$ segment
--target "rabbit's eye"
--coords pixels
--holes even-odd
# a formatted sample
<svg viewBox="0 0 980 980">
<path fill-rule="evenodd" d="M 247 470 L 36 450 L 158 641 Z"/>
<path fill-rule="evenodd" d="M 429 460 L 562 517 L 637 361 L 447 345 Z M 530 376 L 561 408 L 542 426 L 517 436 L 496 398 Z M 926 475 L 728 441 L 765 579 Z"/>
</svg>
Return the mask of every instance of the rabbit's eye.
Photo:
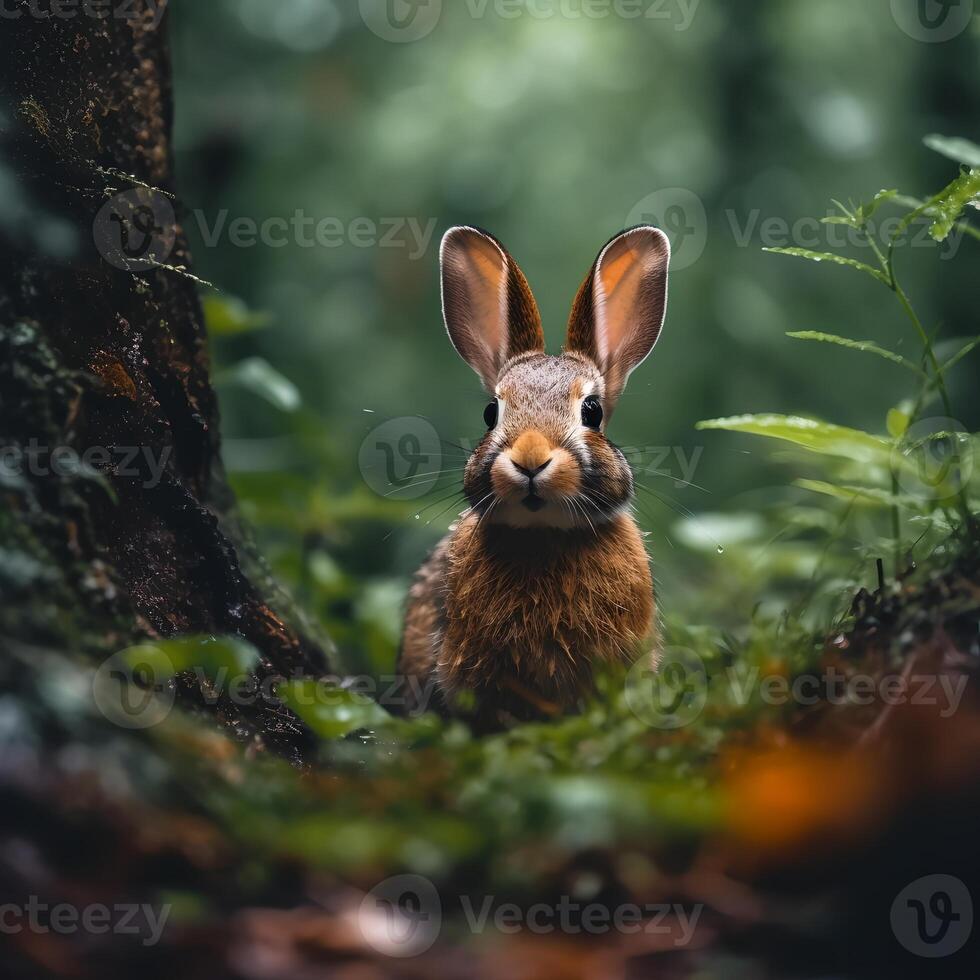
<svg viewBox="0 0 980 980">
<path fill-rule="evenodd" d="M 582 423 L 587 427 L 594 429 L 598 429 L 602 423 L 603 415 L 603 410 L 599 398 L 593 395 L 586 398 L 582 405 Z"/>
<path fill-rule="evenodd" d="M 495 399 L 487 405 L 484 411 L 484 420 L 488 429 L 494 428 L 497 423 L 499 411 L 498 410 L 498 403 Z"/>
</svg>

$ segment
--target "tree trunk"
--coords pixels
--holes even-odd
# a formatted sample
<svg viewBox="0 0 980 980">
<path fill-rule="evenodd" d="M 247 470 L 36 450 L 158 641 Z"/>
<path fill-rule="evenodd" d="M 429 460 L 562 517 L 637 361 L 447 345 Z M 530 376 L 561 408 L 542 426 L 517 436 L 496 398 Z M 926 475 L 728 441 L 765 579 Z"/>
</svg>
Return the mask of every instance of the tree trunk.
<svg viewBox="0 0 980 980">
<path fill-rule="evenodd" d="M 72 649 L 106 656 L 138 639 L 184 633 L 240 635 L 259 649 L 263 673 L 320 675 L 327 667 L 322 649 L 285 623 L 266 601 L 273 586 L 246 544 L 220 464 L 216 397 L 211 386 L 203 318 L 174 190 L 171 145 L 171 85 L 164 4 L 110 4 L 103 19 L 80 3 L 69 16 L 38 17 L 37 2 L 8 3 L 0 39 L 2 160 L 0 170 L 0 497 L 0 647 Z M 299 760 L 309 739 L 299 722 L 266 702 L 244 710 L 222 702 L 217 712 L 238 734 Z"/>
</svg>

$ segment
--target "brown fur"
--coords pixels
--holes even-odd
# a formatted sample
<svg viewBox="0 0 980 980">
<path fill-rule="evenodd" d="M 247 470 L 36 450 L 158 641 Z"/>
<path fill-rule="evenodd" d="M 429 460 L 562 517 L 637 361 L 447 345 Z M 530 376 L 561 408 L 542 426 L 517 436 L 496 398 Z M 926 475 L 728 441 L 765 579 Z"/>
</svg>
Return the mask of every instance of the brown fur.
<svg viewBox="0 0 980 980">
<path fill-rule="evenodd" d="M 442 706 L 440 697 L 435 704 L 430 703 L 436 692 L 432 667 L 440 645 L 445 618 L 445 592 L 447 564 L 451 536 L 447 536 L 437 546 L 416 573 L 408 598 L 398 670 L 400 676 L 417 680 L 419 684 L 406 686 L 407 710 L 414 713 L 430 707 L 437 709 Z"/>
<path fill-rule="evenodd" d="M 507 717 L 524 718 L 566 711 L 592 689 L 595 663 L 629 663 L 656 645 L 654 599 L 648 558 L 635 522 L 625 514 L 593 530 L 515 529 L 485 523 L 471 513 L 444 539 L 420 571 L 411 590 L 400 670 L 422 679 L 429 692 L 436 691 L 440 706 L 450 706 L 460 691 L 472 690 L 478 699 L 477 716 L 491 725 Z"/>
</svg>

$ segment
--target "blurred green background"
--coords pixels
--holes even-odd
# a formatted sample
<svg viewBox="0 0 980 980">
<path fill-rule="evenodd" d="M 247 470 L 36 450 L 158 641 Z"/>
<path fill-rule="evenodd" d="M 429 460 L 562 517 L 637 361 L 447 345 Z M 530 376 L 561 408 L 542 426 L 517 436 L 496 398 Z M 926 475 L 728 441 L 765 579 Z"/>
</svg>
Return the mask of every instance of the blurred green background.
<svg viewBox="0 0 980 980">
<path fill-rule="evenodd" d="M 775 541 L 784 523 L 819 526 L 829 504 L 787 484 L 802 473 L 747 437 L 694 430 L 698 419 L 761 411 L 807 414 L 879 433 L 887 410 L 909 392 L 907 377 L 885 361 L 786 338 L 786 330 L 823 330 L 878 341 L 917 359 L 920 346 L 896 304 L 867 277 L 763 253 L 764 244 L 835 250 L 840 228 L 795 222 L 831 213 L 830 198 L 866 200 L 884 186 L 924 197 L 955 177 L 955 165 L 921 145 L 928 132 L 978 137 L 977 20 L 946 44 L 919 38 L 889 0 L 795 3 L 767 0 L 585 4 L 580 0 L 522 5 L 464 0 L 393 9 L 427 35 L 414 40 L 384 38 L 386 0 L 177 1 L 173 6 L 177 170 L 198 274 L 219 287 L 207 299 L 228 469 L 278 574 L 337 642 L 351 667 L 391 669 L 407 578 L 459 510 L 451 497 L 461 453 L 445 445 L 445 478 L 420 502 L 387 500 L 365 482 L 357 460 L 367 433 L 387 419 L 422 415 L 447 443 L 466 446 L 481 435 L 484 401 L 477 379 L 452 351 L 442 328 L 438 292 L 438 241 L 452 223 L 480 224 L 501 238 L 520 262 L 538 298 L 550 346 L 557 351 L 574 292 L 603 242 L 626 225 L 654 219 L 673 235 L 676 258 L 666 329 L 655 353 L 634 376 L 608 433 L 621 446 L 671 447 L 670 475 L 647 474 L 638 500 L 667 614 L 723 626 L 746 620 L 758 598 L 753 572 L 765 557 L 770 590 L 774 556 L 786 560 L 787 591 L 766 594 L 775 609 L 814 571 L 814 556 Z M 919 226 L 896 260 L 928 329 L 942 329 L 941 352 L 976 329 L 977 267 L 969 240 L 935 246 Z M 951 383 L 959 421 L 974 432 L 980 421 L 975 354 Z M 236 242 L 235 220 L 277 221 L 274 241 Z M 332 218 L 330 245 L 282 228 L 299 211 L 308 223 Z M 675 485 L 681 459 L 695 463 L 691 487 Z M 857 554 L 841 593 L 868 572 Z M 859 245 L 840 249 L 870 262 Z"/>
</svg>

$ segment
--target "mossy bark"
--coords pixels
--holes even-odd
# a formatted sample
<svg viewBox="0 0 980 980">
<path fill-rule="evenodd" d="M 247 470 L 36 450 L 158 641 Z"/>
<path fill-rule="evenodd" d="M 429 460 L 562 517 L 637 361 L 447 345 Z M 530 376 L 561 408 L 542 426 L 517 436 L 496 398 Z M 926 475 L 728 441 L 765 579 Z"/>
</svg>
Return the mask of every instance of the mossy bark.
<svg viewBox="0 0 980 980">
<path fill-rule="evenodd" d="M 104 18 L 79 5 L 72 16 L 37 16 L 38 4 L 14 3 L 0 35 L 0 100 L 4 210 L 0 220 L 0 619 L 1 644 L 81 649 L 106 656 L 137 638 L 189 633 L 242 635 L 261 652 L 264 671 L 293 675 L 326 670 L 322 647 L 290 627 L 268 603 L 273 585 L 246 546 L 220 464 L 217 403 L 210 381 L 206 335 L 187 243 L 179 222 L 171 149 L 171 86 L 164 4 L 113 5 Z M 224 704 L 218 713 L 240 733 L 298 759 L 307 741 L 301 725 L 266 704 L 243 710 Z"/>
</svg>

